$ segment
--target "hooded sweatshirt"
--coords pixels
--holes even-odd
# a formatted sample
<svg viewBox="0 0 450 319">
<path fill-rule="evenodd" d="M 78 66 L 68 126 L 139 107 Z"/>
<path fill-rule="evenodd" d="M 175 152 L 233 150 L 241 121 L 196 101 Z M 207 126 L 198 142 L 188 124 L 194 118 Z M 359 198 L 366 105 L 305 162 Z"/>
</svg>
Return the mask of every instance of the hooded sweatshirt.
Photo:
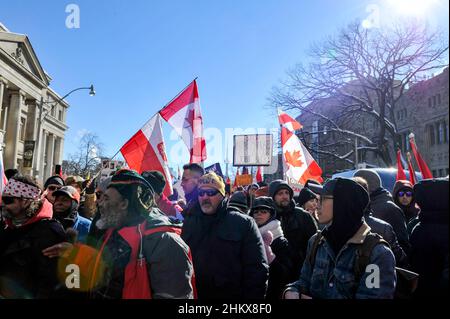
<svg viewBox="0 0 450 319">
<path fill-rule="evenodd" d="M 335 184 L 333 192 L 333 216 L 332 223 L 323 230 L 323 234 L 329 244 L 333 250 L 336 256 L 348 240 L 353 237 L 362 225 L 364 212 L 369 203 L 369 196 L 362 186 L 351 180 L 343 178 L 337 178 Z"/>
<path fill-rule="evenodd" d="M 400 207 L 404 213 L 405 221 L 407 224 L 418 215 L 419 211 L 419 208 L 417 207 L 413 190 L 413 186 L 409 181 L 405 180 L 397 180 L 394 186 L 393 192 L 393 196 L 394 202 L 398 207 Z M 403 190 L 404 191 L 412 191 L 413 195 L 411 203 L 407 206 L 402 205 L 399 200 L 398 197 L 398 192 Z"/>
</svg>

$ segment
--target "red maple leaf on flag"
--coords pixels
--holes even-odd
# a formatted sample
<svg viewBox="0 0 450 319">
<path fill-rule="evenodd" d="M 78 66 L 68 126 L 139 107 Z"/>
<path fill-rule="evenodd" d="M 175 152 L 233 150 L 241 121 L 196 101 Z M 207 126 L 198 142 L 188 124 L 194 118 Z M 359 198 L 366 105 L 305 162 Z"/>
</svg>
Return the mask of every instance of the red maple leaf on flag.
<svg viewBox="0 0 450 319">
<path fill-rule="evenodd" d="M 300 151 L 296 151 L 290 152 L 288 151 L 285 153 L 286 163 L 294 167 L 301 167 L 303 164 L 304 163 L 300 160 L 301 156 Z"/>
</svg>

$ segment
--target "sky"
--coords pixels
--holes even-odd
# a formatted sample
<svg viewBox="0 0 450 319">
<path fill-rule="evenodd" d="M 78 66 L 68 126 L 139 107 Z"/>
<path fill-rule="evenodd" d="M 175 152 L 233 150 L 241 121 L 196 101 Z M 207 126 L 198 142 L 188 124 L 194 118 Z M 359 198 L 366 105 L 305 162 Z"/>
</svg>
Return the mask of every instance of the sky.
<svg viewBox="0 0 450 319">
<path fill-rule="evenodd" d="M 62 96 L 74 88 L 95 85 L 96 95 L 90 98 L 87 91 L 78 91 L 67 98 L 70 105 L 67 116 L 68 130 L 65 137 L 64 158 L 77 150 L 80 137 L 88 131 L 96 134 L 104 146 L 104 155 L 111 156 L 159 110 L 193 79 L 197 78 L 209 158 L 204 165 L 225 161 L 228 143 L 228 159 L 232 160 L 232 128 L 235 133 L 257 133 L 251 129 L 269 129 L 278 127 L 276 113 L 268 102 L 272 88 L 286 78 L 286 71 L 298 63 L 307 61 L 307 51 L 311 44 L 337 32 L 341 28 L 354 21 L 368 21 L 375 17 L 383 24 L 402 16 L 415 16 L 448 33 L 448 0 L 353 0 L 325 1 L 275 0 L 217 1 L 205 0 L 165 1 L 73 0 L 69 1 L 55 0 L 44 1 L 17 0 L 0 2 L 0 20 L 10 31 L 27 35 L 43 67 L 52 78 L 51 87 Z M 175 168 L 188 161 L 187 151 L 167 123 L 163 123 L 164 135 L 170 166 Z M 66 21 L 73 11 L 69 5 L 75 5 L 79 10 L 79 28 L 67 28 Z"/>
</svg>

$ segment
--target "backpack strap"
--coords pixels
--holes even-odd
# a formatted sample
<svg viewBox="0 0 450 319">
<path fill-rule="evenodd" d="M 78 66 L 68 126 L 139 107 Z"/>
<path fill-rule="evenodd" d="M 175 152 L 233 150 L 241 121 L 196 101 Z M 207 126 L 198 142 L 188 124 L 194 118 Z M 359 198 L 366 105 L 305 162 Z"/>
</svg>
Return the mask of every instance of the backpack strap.
<svg viewBox="0 0 450 319">
<path fill-rule="evenodd" d="M 358 283 L 362 276 L 365 272 L 367 266 L 370 262 L 370 259 L 373 248 L 379 244 L 383 244 L 389 247 L 389 244 L 378 234 L 370 232 L 365 238 L 363 243 L 359 245 L 356 251 L 356 256 L 354 266 L 354 270 L 355 278 Z"/>
<path fill-rule="evenodd" d="M 315 261 L 316 256 L 319 245 L 323 238 L 322 232 L 320 230 L 315 234 L 317 234 L 311 247 L 311 249 L 306 259 L 310 263 L 311 267 L 314 267 Z"/>
</svg>

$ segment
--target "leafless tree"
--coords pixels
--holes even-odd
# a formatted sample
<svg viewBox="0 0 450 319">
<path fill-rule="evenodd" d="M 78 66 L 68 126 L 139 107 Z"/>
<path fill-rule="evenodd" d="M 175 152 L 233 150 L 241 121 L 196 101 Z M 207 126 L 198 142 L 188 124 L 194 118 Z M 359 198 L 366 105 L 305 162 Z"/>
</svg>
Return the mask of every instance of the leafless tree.
<svg viewBox="0 0 450 319">
<path fill-rule="evenodd" d="M 84 177 L 89 175 L 94 176 L 96 172 L 100 169 L 100 158 L 102 157 L 103 149 L 103 145 L 96 134 L 88 132 L 84 134 L 80 140 L 78 149 L 75 153 L 69 154 L 68 159 L 69 160 L 63 161 L 63 165 L 62 169 L 66 175 L 78 175 Z"/>
<path fill-rule="evenodd" d="M 411 21 L 407 21 L 389 28 L 365 29 L 357 21 L 344 28 L 335 36 L 331 36 L 319 44 L 312 45 L 309 55 L 311 62 L 306 65 L 299 64 L 288 72 L 288 80 L 283 82 L 273 90 L 270 99 L 271 105 L 288 110 L 294 110 L 319 121 L 320 129 L 316 132 L 304 132 L 303 137 L 310 134 L 317 134 L 325 132 L 334 132 L 334 141 L 330 140 L 330 144 L 308 145 L 319 154 L 352 163 L 353 151 L 341 146 L 352 142 L 356 136 L 359 142 L 358 151 L 375 152 L 387 166 L 393 163 L 393 153 L 400 138 L 395 117 L 396 105 L 409 86 L 433 71 L 441 69 L 447 65 L 445 61 L 448 56 L 448 39 L 444 38 L 440 32 Z M 362 116 L 370 121 L 375 133 L 371 135 L 367 134 L 368 130 L 360 125 Z M 333 103 L 332 112 L 329 107 L 325 109 L 320 106 L 327 103 Z"/>
</svg>

